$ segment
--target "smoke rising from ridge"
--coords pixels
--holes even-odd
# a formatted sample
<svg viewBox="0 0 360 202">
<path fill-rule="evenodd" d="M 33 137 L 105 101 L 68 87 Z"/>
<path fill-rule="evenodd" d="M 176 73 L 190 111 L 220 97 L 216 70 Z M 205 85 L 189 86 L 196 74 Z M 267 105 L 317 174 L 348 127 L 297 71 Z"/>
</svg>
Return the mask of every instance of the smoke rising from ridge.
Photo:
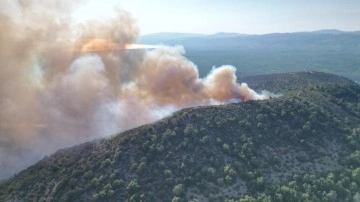
<svg viewBox="0 0 360 202">
<path fill-rule="evenodd" d="M 154 46 L 130 45 L 137 39 L 139 31 L 133 18 L 125 11 L 117 10 L 117 16 L 111 19 L 91 21 L 75 25 L 69 13 L 78 5 L 69 0 L 60 1 L 50 0 L 46 1 L 24 0 L 5 0 L 0 7 L 0 166 L 0 179 L 8 176 L 61 147 L 72 145 L 95 138 L 114 134 L 161 118 L 184 107 L 225 103 L 258 99 L 267 99 L 270 95 L 259 95 L 244 84 L 236 84 L 235 68 L 231 66 L 224 66 L 213 69 L 206 78 L 200 79 L 196 65 L 183 56 L 184 50 L 180 47 L 162 47 L 152 50 L 144 50 L 140 48 L 154 48 Z M 107 41 L 113 45 L 103 47 L 103 51 L 94 51 L 95 46 L 83 46 L 93 40 L 102 42 Z M 73 47 L 82 47 L 81 52 Z"/>
</svg>

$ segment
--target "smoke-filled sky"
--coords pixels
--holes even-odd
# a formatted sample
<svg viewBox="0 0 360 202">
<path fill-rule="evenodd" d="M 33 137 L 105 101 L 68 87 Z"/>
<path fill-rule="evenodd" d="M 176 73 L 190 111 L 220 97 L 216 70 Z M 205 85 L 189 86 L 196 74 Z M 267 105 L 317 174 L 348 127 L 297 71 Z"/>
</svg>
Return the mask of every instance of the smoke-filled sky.
<svg viewBox="0 0 360 202">
<path fill-rule="evenodd" d="M 235 73 L 236 67 L 226 65 L 215 68 L 204 78 L 199 78 L 197 66 L 186 58 L 182 47 L 163 47 L 134 44 L 139 35 L 140 29 L 133 16 L 127 11 L 118 8 L 110 16 L 80 21 L 71 14 L 86 6 L 86 1 L 60 0 L 2 0 L 0 10 L 0 159 L 0 179 L 11 175 L 58 149 L 102 137 L 106 137 L 134 127 L 160 119 L 181 108 L 204 105 L 222 104 L 269 98 L 269 93 L 259 94 L 252 90 L 244 83 L 238 83 Z"/>
<path fill-rule="evenodd" d="M 268 0 L 225 0 L 221 1 L 217 0 L 100 0 L 94 0 L 76 12 L 75 15 L 78 19 L 84 19 L 96 16 L 112 15 L 111 7 L 118 5 L 122 8 L 131 12 L 135 17 L 141 29 L 141 35 L 159 32 L 179 32 L 202 33 L 209 34 L 219 32 L 233 32 L 249 34 L 260 34 L 278 32 L 286 32 L 309 31 L 324 29 L 338 29 L 346 31 L 360 30 L 360 1 L 356 0 Z"/>
</svg>

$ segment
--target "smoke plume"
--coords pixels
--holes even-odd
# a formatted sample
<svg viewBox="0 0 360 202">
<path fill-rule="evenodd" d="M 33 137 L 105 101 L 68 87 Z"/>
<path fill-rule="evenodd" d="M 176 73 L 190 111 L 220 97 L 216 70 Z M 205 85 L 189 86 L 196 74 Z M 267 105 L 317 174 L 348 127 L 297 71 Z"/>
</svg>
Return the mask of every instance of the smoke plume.
<svg viewBox="0 0 360 202">
<path fill-rule="evenodd" d="M 224 66 L 213 69 L 206 78 L 200 79 L 196 65 L 183 56 L 184 50 L 180 47 L 160 47 L 140 45 L 129 45 L 136 41 L 139 31 L 133 18 L 125 11 L 117 10 L 117 15 L 111 19 L 91 21 L 75 24 L 69 13 L 77 6 L 70 0 L 12 0 L 6 0 L 1 3 L 0 12 L 0 162 L 0 178 L 5 178 L 29 165 L 42 157 L 62 147 L 117 133 L 161 118 L 175 111 L 185 107 L 244 101 L 255 99 L 266 99 L 269 95 L 259 95 L 244 84 L 236 83 L 235 68 L 231 66 Z M 146 50 L 141 48 L 157 48 L 152 50 Z"/>
</svg>

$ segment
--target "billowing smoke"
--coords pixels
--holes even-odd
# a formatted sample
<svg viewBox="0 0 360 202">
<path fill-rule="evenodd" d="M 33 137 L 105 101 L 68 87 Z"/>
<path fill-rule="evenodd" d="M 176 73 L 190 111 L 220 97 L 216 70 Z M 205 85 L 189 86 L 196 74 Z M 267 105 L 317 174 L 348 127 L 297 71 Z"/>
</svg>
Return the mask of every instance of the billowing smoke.
<svg viewBox="0 0 360 202">
<path fill-rule="evenodd" d="M 259 95 L 244 84 L 236 84 L 235 67 L 225 66 L 214 68 L 205 79 L 199 78 L 197 67 L 183 56 L 184 50 L 179 47 L 162 47 L 146 51 L 139 45 L 127 45 L 135 43 L 139 32 L 133 18 L 125 11 L 117 10 L 117 15 L 111 19 L 91 21 L 79 24 L 73 23 L 70 12 L 76 5 L 70 0 L 6 0 L 1 2 L 0 15 L 0 178 L 4 178 L 29 165 L 43 156 L 65 146 L 69 146 L 99 137 L 110 135 L 159 119 L 183 107 L 245 101 L 253 99 L 266 99 L 269 95 Z M 91 43 L 112 43 L 105 46 L 88 45 Z"/>
</svg>

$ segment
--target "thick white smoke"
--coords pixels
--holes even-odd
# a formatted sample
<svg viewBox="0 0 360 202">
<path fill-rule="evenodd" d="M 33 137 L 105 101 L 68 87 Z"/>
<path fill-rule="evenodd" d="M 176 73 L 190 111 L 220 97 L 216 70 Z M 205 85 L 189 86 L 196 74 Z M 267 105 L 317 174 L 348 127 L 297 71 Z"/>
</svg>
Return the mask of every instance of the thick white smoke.
<svg viewBox="0 0 360 202">
<path fill-rule="evenodd" d="M 135 41 L 138 36 L 138 29 L 132 17 L 126 12 L 119 10 L 113 19 L 91 21 L 81 24 L 74 24 L 69 13 L 75 5 L 69 0 L 60 1 L 54 0 L 39 1 L 31 0 L 5 0 L 0 7 L 0 156 L 0 180 L 29 165 L 43 156 L 60 148 L 96 138 L 114 134 L 161 118 L 184 107 L 225 103 L 255 99 L 267 99 L 267 95 L 259 95 L 244 84 L 236 84 L 235 67 L 225 66 L 213 69 L 205 79 L 199 78 L 197 67 L 183 56 L 183 50 L 178 47 L 164 47 L 148 51 L 123 49 L 118 47 L 140 48 L 136 46 L 127 46 Z M 116 45 L 114 50 L 93 50 L 94 46 L 82 51 L 89 40 L 110 41 Z M 94 53 L 89 53 L 90 48 Z"/>
</svg>

